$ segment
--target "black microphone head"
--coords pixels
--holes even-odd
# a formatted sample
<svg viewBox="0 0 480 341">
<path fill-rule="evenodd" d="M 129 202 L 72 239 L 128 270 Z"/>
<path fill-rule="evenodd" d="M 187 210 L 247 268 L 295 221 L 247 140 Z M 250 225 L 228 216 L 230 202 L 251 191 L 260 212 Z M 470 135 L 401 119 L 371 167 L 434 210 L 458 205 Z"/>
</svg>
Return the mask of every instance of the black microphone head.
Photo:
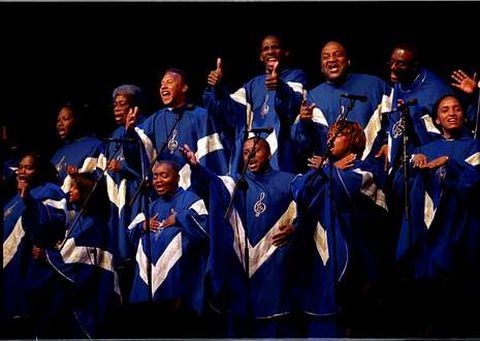
<svg viewBox="0 0 480 341">
<path fill-rule="evenodd" d="M 272 127 L 267 127 L 263 128 L 253 128 L 247 131 L 250 133 L 262 133 L 271 134 L 273 132 L 274 128 Z"/>
<path fill-rule="evenodd" d="M 358 95 L 352 94 L 344 93 L 339 96 L 353 100 L 359 100 L 361 102 L 366 102 L 367 100 L 367 96 L 363 95 Z"/>
<path fill-rule="evenodd" d="M 402 103 L 397 105 L 397 109 L 404 109 L 408 107 L 409 106 L 413 106 L 417 104 L 418 102 L 417 98 L 414 98 L 407 100 Z"/>
<path fill-rule="evenodd" d="M 418 102 L 417 98 L 414 98 L 410 99 L 408 102 L 407 100 L 407 104 L 412 105 L 416 105 Z"/>
</svg>

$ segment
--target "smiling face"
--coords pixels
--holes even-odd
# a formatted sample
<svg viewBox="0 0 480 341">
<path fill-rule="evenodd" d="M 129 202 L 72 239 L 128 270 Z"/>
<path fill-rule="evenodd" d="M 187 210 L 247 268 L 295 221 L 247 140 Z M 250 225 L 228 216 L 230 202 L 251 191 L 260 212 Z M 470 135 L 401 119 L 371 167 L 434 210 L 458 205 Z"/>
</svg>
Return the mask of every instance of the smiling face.
<svg viewBox="0 0 480 341">
<path fill-rule="evenodd" d="M 56 126 L 58 135 L 62 140 L 67 138 L 72 131 L 75 121 L 74 115 L 72 109 L 68 107 L 62 107 L 57 117 L 57 122 Z"/>
<path fill-rule="evenodd" d="M 170 163 L 164 162 L 160 162 L 154 167 L 153 171 L 153 175 L 152 184 L 157 194 L 161 196 L 169 196 L 173 194 L 178 189 L 179 174 Z"/>
<path fill-rule="evenodd" d="M 338 80 L 343 79 L 347 72 L 350 61 L 347 55 L 345 47 L 341 44 L 337 42 L 332 41 L 325 45 L 321 52 L 321 68 L 322 72 L 328 81 L 334 82 Z"/>
<path fill-rule="evenodd" d="M 114 100 L 113 104 L 115 121 L 117 125 L 124 125 L 126 120 L 127 115 L 129 111 L 132 106 L 131 100 L 132 99 L 127 96 L 123 95 L 117 95 Z"/>
<path fill-rule="evenodd" d="M 414 53 L 405 49 L 399 48 L 395 48 L 392 53 L 389 63 L 390 69 L 390 80 L 395 83 L 400 82 L 400 83 L 409 82 L 413 81 L 418 71 L 415 61 L 415 57 Z"/>
<path fill-rule="evenodd" d="M 268 72 L 272 72 L 275 62 L 281 63 L 286 55 L 288 55 L 288 51 L 284 50 L 278 37 L 271 35 L 267 35 L 263 40 L 261 46 L 260 56 L 260 60 L 265 64 L 265 67 Z"/>
<path fill-rule="evenodd" d="M 254 173 L 260 173 L 266 170 L 269 166 L 270 153 L 270 149 L 268 144 L 264 139 L 259 139 L 256 144 L 255 144 L 255 140 L 256 139 L 252 138 L 247 140 L 244 144 L 243 149 L 243 158 L 244 164 L 248 162 L 248 170 Z M 254 146 L 255 145 L 255 149 L 253 157 L 252 157 L 249 162 L 248 158 Z"/>
<path fill-rule="evenodd" d="M 443 99 L 439 103 L 435 121 L 439 126 L 440 124 L 442 130 L 443 136 L 447 138 L 451 138 L 454 134 L 462 128 L 464 124 L 464 115 L 463 110 L 459 102 L 454 96 L 448 96 Z"/>
<path fill-rule="evenodd" d="M 162 100 L 165 105 L 174 108 L 183 106 L 186 102 L 186 94 L 188 87 L 183 78 L 180 74 L 168 70 L 162 79 L 160 89 L 160 95 Z"/>
</svg>

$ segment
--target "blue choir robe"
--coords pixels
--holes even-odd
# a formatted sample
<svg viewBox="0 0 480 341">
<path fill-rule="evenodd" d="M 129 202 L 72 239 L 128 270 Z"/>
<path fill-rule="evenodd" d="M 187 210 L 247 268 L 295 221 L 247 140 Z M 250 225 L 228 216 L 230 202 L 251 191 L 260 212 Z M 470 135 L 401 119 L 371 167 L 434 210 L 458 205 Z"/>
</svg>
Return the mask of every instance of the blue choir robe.
<svg viewBox="0 0 480 341">
<path fill-rule="evenodd" d="M 124 127 L 120 126 L 110 135 L 111 141 L 105 142 L 102 146 L 102 150 L 98 158 L 97 167 L 104 175 L 111 210 L 109 220 L 110 235 L 113 241 L 114 252 L 116 261 L 120 261 L 133 258 L 135 241 L 129 233 L 127 227 L 133 219 L 141 210 L 141 202 L 142 196 L 138 194 L 135 200 L 131 202 L 136 192 L 142 181 L 142 169 L 148 169 L 148 159 L 143 148 L 141 150 L 140 145 L 131 139 L 130 140 Z M 120 164 L 120 170 L 117 172 L 107 170 L 107 165 L 110 160 L 117 160 Z M 131 150 L 133 155 L 139 156 L 137 159 L 127 163 L 125 157 L 125 149 Z M 138 119 L 138 124 L 144 121 L 143 116 Z"/>
<path fill-rule="evenodd" d="M 446 155 L 450 158 L 445 165 L 432 170 L 424 170 L 414 169 L 409 165 L 409 187 L 410 227 L 404 213 L 397 245 L 396 257 L 399 262 L 406 261 L 411 267 L 414 277 L 418 279 L 432 279 L 455 271 L 468 259 L 459 259 L 461 255 L 469 252 L 461 249 L 462 241 L 471 233 L 478 235 L 479 225 L 478 212 L 478 193 L 480 181 L 480 145 L 471 137 L 466 135 L 454 140 L 440 139 L 418 148 L 415 152 L 425 154 L 430 161 L 440 156 Z M 404 181 L 403 172 L 401 168 L 394 176 L 394 189 L 396 194 L 404 196 Z"/>
<path fill-rule="evenodd" d="M 364 129 L 366 136 L 366 147 L 362 156 L 362 161 L 370 155 L 376 153 L 381 144 L 385 142 L 382 132 L 382 114 L 391 111 L 391 89 L 383 80 L 375 76 L 364 74 L 350 73 L 341 84 L 327 82 L 323 83 L 308 92 L 306 99 L 308 105 L 315 104 L 316 106 L 313 111 L 313 117 L 311 121 L 304 121 L 297 118 L 292 130 L 292 138 L 296 143 L 297 149 L 306 164 L 306 158 L 313 154 L 324 155 L 327 138 L 328 128 L 335 123 L 340 115 L 346 116 L 347 120 L 356 122 Z M 349 94 L 366 96 L 367 100 L 363 102 L 356 100 L 350 112 L 347 112 L 350 100 L 340 95 Z"/>
<path fill-rule="evenodd" d="M 91 338 L 95 336 L 109 309 L 119 301 L 120 293 L 117 273 L 114 268 L 114 262 L 107 224 L 96 216 L 85 213 L 79 216 L 79 211 L 76 207 L 76 216 L 68 226 L 68 230 L 63 241 L 58 247 L 46 249 L 47 261 L 55 278 L 51 286 L 51 307 L 45 307 L 52 315 L 60 306 L 66 306 L 70 315 L 75 317 L 71 320 L 65 315 L 65 323 L 71 328 L 69 337 L 84 338 Z"/>
<path fill-rule="evenodd" d="M 466 109 L 464 115 L 465 113 L 465 125 L 472 134 L 476 139 L 480 139 L 480 116 L 479 118 L 480 110 L 480 90 L 477 88 L 472 94 L 464 96 L 468 98 L 461 98 L 463 105 Z"/>
<path fill-rule="evenodd" d="M 31 303 L 26 292 L 31 285 L 30 280 L 36 280 L 28 275 L 37 264 L 32 258 L 32 246 L 45 247 L 51 247 L 63 237 L 65 231 L 66 207 L 66 200 L 65 195 L 59 186 L 49 183 L 45 183 L 31 189 L 28 197 L 23 201 L 17 193 L 4 207 L 3 216 L 3 317 L 10 317 L 28 315 L 31 311 Z"/>
<path fill-rule="evenodd" d="M 62 186 L 61 186 L 65 193 L 69 192 L 71 181 L 71 179 L 67 172 L 67 166 L 72 165 L 77 167 L 79 173 L 90 173 L 96 171 L 97 160 L 101 147 L 101 142 L 96 138 L 89 136 L 84 136 L 71 141 L 66 141 L 65 144 L 56 151 L 51 159 L 51 163 L 56 167 Z"/>
<path fill-rule="evenodd" d="M 403 133 L 405 129 L 401 119 L 401 114 L 397 107 L 397 102 L 400 98 L 406 102 L 416 99 L 416 104 L 408 106 L 407 133 L 409 144 L 407 153 L 411 154 L 415 148 L 439 138 L 441 133 L 435 126 L 432 112 L 435 102 L 444 95 L 453 94 L 452 90 L 447 83 L 430 71 L 426 69 L 421 69 L 419 74 L 412 84 L 408 86 L 395 83 L 391 94 L 392 100 L 392 112 L 387 114 L 387 124 L 389 152 L 389 173 L 391 173 L 396 162 L 397 162 L 401 152 L 402 140 Z"/>
<path fill-rule="evenodd" d="M 226 220 L 224 217 L 238 177 L 223 176 L 218 177 L 204 167 L 199 166 L 192 169 L 192 189 L 208 197 L 210 210 L 210 253 L 208 265 L 208 276 L 212 291 L 212 303 L 217 309 L 228 312 L 238 317 L 271 318 L 287 314 L 293 310 L 295 299 L 293 293 L 295 280 L 295 244 L 290 242 L 282 247 L 273 246 L 272 236 L 278 232 L 281 225 L 292 224 L 296 216 L 296 206 L 290 184 L 294 178 L 294 174 L 270 169 L 263 174 L 256 174 L 246 171 L 245 178 L 248 188 L 246 194 L 241 188 L 234 197 L 233 204 Z"/>
<path fill-rule="evenodd" d="M 266 75 L 257 76 L 246 83 L 234 93 L 230 95 L 224 87 L 213 88 L 209 87 L 204 91 L 204 99 L 205 105 L 210 115 L 223 126 L 229 128 L 228 132 L 234 132 L 235 138 L 230 154 L 229 167 L 229 174 L 235 174 L 240 171 L 242 161 L 243 145 L 246 136 L 253 137 L 253 133 L 247 134 L 246 129 L 270 127 L 274 129 L 271 134 L 261 133 L 259 136 L 267 140 L 270 146 L 272 155 L 271 164 L 273 169 L 291 172 L 297 172 L 294 166 L 293 147 L 290 138 L 290 129 L 299 111 L 306 80 L 306 74 L 300 69 L 284 69 L 279 74 L 281 81 L 278 89 L 274 91 L 268 91 L 265 85 Z"/>
<path fill-rule="evenodd" d="M 298 224 L 304 247 L 303 272 L 301 278 L 303 296 L 302 301 L 302 310 L 312 316 L 335 316 L 339 311 L 340 304 L 337 300 L 337 282 L 341 281 L 354 263 L 362 268 L 366 281 L 374 280 L 376 276 L 379 246 L 374 241 L 379 238 L 374 235 L 377 218 L 386 211 L 385 196 L 376 183 L 376 168 L 363 161 L 355 160 L 352 168 L 341 170 L 336 168 L 330 169 L 330 163 L 326 163 L 318 170 L 309 170 L 295 185 L 298 208 Z M 376 228 L 387 228 L 378 223 Z"/>
<path fill-rule="evenodd" d="M 227 170 L 227 163 L 218 133 L 214 131 L 214 126 L 205 109 L 196 105 L 187 104 L 186 106 L 174 109 L 166 107 L 161 109 L 148 118 L 141 124 L 134 129 L 144 146 L 150 162 L 156 158 L 159 160 L 171 160 L 177 163 L 181 168 L 179 173 L 180 177 L 179 185 L 186 190 L 190 185 L 190 167 L 185 161 L 181 153 L 178 148 L 186 144 L 195 152 L 197 158 L 201 164 L 210 168 L 218 174 L 226 174 Z M 130 161 L 132 156 L 130 152 L 127 159 Z M 167 141 L 170 132 L 171 132 L 169 140 Z"/>
<path fill-rule="evenodd" d="M 143 234 L 137 248 L 136 259 L 136 264 L 130 300 L 131 303 L 148 302 L 148 279 L 147 270 L 148 262 L 151 262 L 152 293 L 153 301 L 162 302 L 177 300 L 181 300 L 190 308 L 200 314 L 203 310 L 204 298 L 204 280 L 206 263 L 208 255 L 208 214 L 204 201 L 194 193 L 179 187 L 172 197 L 160 197 L 153 202 L 150 208 L 150 217 L 156 216 L 160 222 L 168 217 L 172 212 L 176 212 L 176 225 L 160 229 L 156 232 L 150 232 L 150 236 Z M 151 253 L 148 255 L 147 242 L 150 237 Z M 145 218 L 143 214 L 134 223 L 144 222 Z M 136 229 L 143 229 L 139 224 Z"/>
</svg>

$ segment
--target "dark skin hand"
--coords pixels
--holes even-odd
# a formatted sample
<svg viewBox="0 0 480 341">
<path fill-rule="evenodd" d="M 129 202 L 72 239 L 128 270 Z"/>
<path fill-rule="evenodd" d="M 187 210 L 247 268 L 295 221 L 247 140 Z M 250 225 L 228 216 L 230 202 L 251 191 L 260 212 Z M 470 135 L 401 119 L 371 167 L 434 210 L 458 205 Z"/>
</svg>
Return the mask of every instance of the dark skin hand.
<svg viewBox="0 0 480 341">
<path fill-rule="evenodd" d="M 272 237 L 273 244 L 278 247 L 280 247 L 286 244 L 289 240 L 291 234 L 293 233 L 294 229 L 292 225 L 288 224 L 284 224 L 284 225 L 279 226 L 279 232 L 275 233 Z"/>
<path fill-rule="evenodd" d="M 266 75 L 265 84 L 268 90 L 275 90 L 278 88 L 279 82 L 279 77 L 277 71 L 277 69 L 279 64 L 280 63 L 276 62 L 273 67 L 273 69 L 271 73 Z"/>
</svg>

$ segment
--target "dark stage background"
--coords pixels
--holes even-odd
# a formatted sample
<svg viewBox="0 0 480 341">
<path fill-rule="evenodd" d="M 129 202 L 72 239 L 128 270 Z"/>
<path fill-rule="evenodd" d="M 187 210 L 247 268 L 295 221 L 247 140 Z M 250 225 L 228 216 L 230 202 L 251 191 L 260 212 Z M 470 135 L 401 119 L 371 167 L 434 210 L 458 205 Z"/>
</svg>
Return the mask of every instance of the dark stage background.
<svg viewBox="0 0 480 341">
<path fill-rule="evenodd" d="M 345 42 L 350 51 L 354 70 L 374 74 L 384 78 L 388 76 L 386 65 L 393 45 L 397 41 L 414 40 L 424 51 L 424 64 L 446 78 L 454 68 L 462 68 L 472 73 L 479 65 L 478 15 L 480 11 L 480 2 L 341 2 L 218 2 L 68 3 L 0 3 L 1 55 L 1 80 L 3 87 L 0 109 L 1 121 L 8 124 L 11 138 L 16 136 L 21 145 L 52 149 L 56 143 L 54 123 L 58 106 L 61 102 L 72 99 L 89 103 L 91 127 L 100 138 L 106 136 L 114 129 L 111 111 L 111 92 L 117 86 L 124 83 L 135 83 L 143 88 L 149 103 L 148 114 L 161 105 L 158 93 L 159 76 L 167 67 L 181 67 L 190 72 L 192 81 L 192 94 L 196 102 L 200 101 L 207 74 L 214 67 L 217 56 L 223 57 L 226 83 L 234 90 L 247 80 L 263 70 L 257 56 L 260 40 L 264 34 L 272 31 L 283 34 L 292 52 L 292 64 L 307 71 L 311 87 L 322 81 L 319 69 L 319 48 L 329 39 L 339 39 Z"/>
</svg>

